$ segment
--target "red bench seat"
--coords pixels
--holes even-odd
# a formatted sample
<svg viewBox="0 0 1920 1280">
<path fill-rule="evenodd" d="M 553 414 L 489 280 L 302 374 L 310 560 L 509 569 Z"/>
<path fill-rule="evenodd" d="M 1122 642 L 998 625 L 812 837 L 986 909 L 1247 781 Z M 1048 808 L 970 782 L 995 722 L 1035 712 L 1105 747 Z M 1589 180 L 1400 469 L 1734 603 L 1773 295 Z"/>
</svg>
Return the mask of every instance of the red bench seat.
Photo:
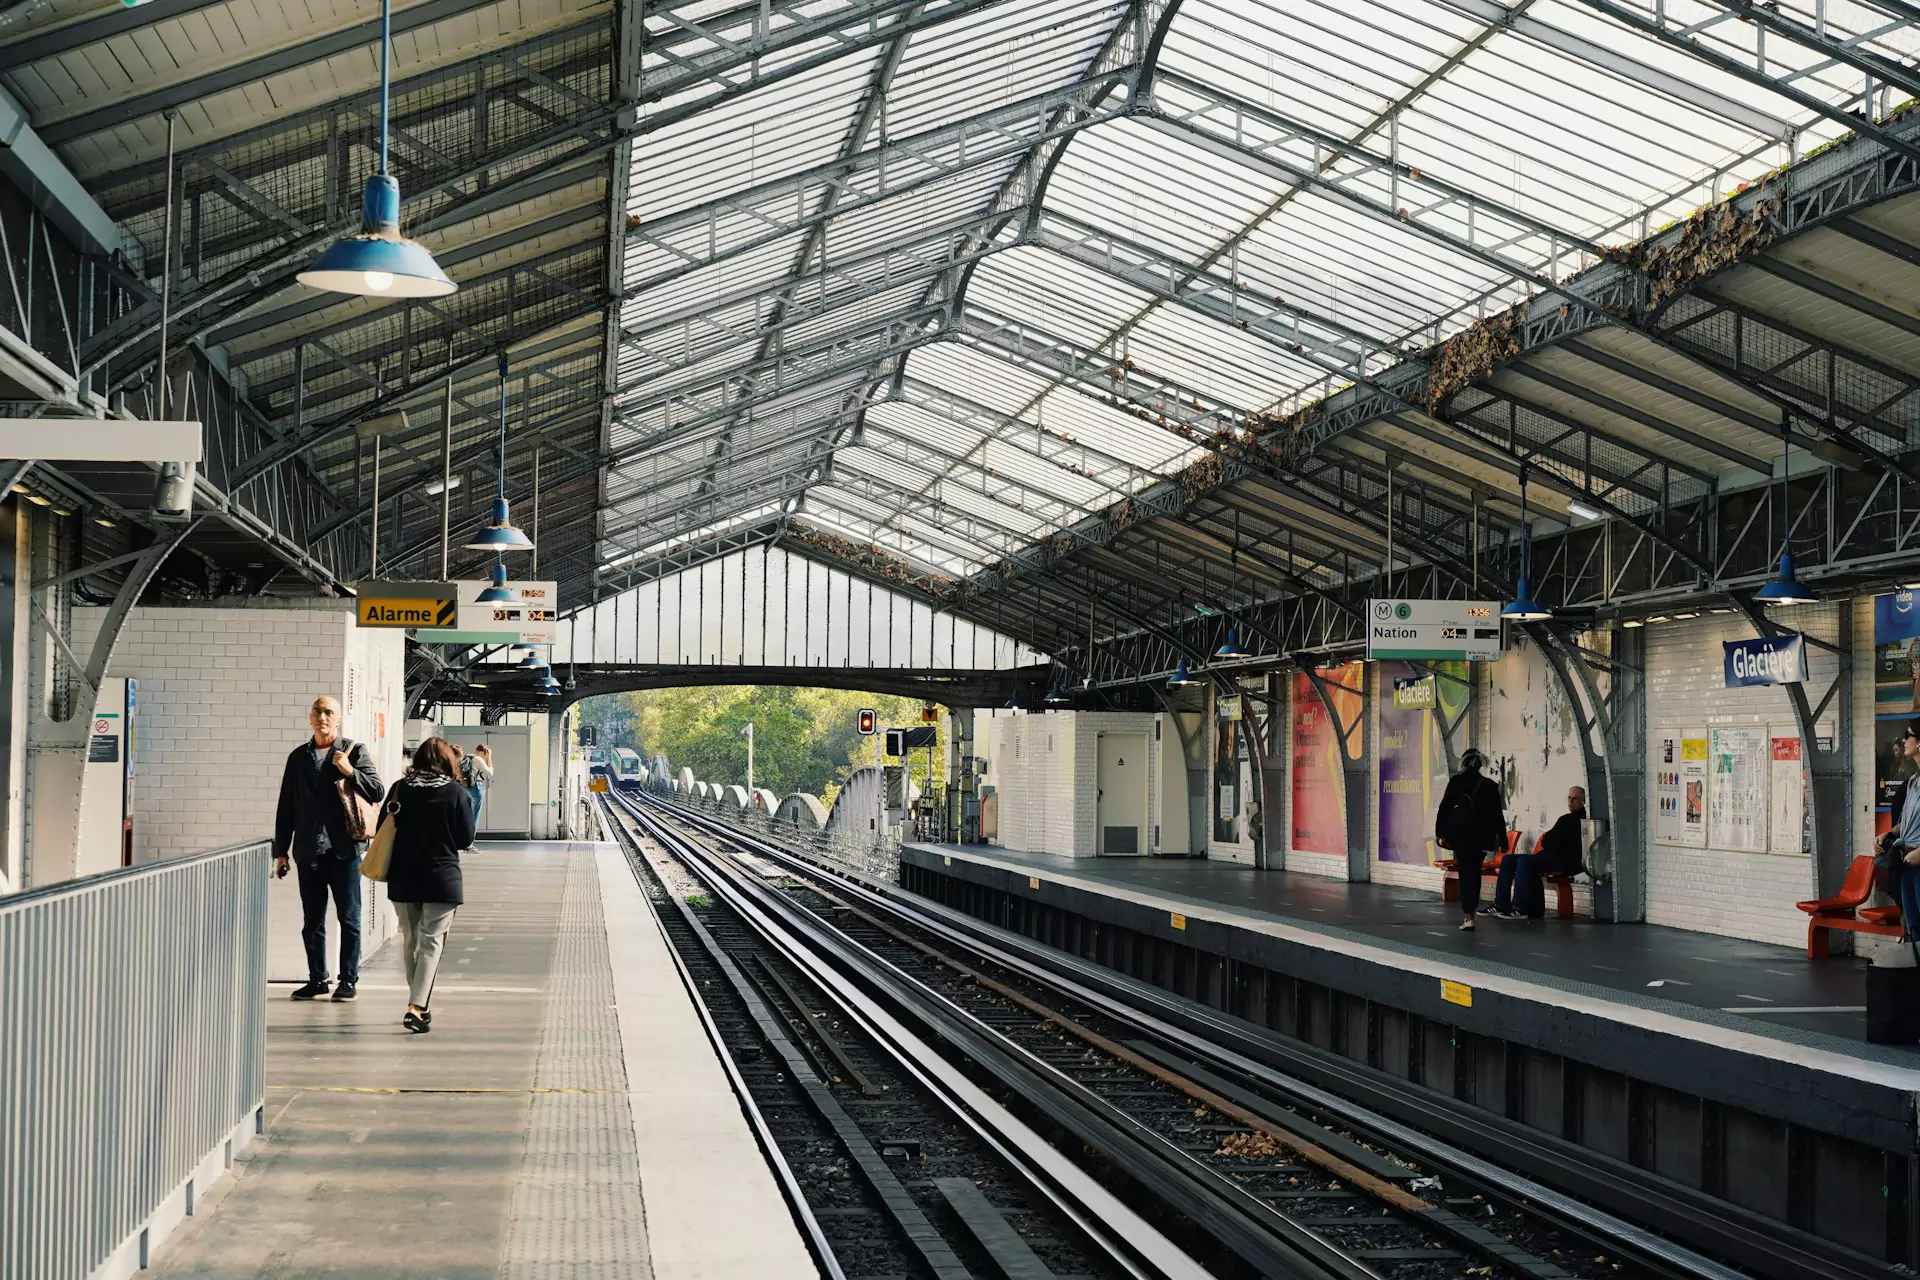
<svg viewBox="0 0 1920 1280">
<path fill-rule="evenodd" d="M 1854 859 L 1839 892 L 1827 898 L 1797 902 L 1796 907 L 1809 916 L 1807 953 L 1811 960 L 1830 956 L 1830 931 L 1858 932 L 1878 936 L 1902 937 L 1906 933 L 1898 906 L 1864 907 L 1874 891 L 1874 857 L 1862 854 Z"/>
</svg>

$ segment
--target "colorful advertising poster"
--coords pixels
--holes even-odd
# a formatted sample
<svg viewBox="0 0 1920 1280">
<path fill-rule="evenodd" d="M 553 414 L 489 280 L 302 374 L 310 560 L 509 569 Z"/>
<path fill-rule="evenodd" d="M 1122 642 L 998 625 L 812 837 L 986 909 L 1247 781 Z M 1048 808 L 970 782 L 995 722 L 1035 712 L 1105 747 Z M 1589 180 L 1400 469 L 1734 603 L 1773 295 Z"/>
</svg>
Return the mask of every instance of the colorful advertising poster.
<svg viewBox="0 0 1920 1280">
<path fill-rule="evenodd" d="M 1678 844 L 1702 849 L 1707 843 L 1707 771 L 1710 742 L 1703 733 L 1699 736 L 1682 737 L 1681 744 L 1682 832 Z"/>
<path fill-rule="evenodd" d="M 1675 731 L 1661 731 L 1654 736 L 1653 821 L 1655 843 L 1673 845 L 1682 843 L 1682 805 L 1680 735 Z"/>
<path fill-rule="evenodd" d="M 1798 855 L 1805 851 L 1805 778 L 1801 739 L 1795 730 L 1776 727 L 1770 739 L 1770 793 L 1769 848 L 1772 852 Z"/>
<path fill-rule="evenodd" d="M 1769 734 L 1765 728 L 1754 726 L 1710 727 L 1708 806 L 1711 839 L 1715 848 L 1763 853 L 1767 846 L 1767 797 Z"/>
<path fill-rule="evenodd" d="M 1434 816 L 1448 778 L 1444 746 L 1432 707 L 1436 701 L 1451 721 L 1464 705 L 1467 688 L 1465 663 L 1440 664 L 1438 673 L 1427 676 L 1435 693 L 1425 706 L 1404 706 L 1398 698 L 1382 703 L 1379 710 L 1378 856 L 1382 862 L 1427 865 L 1439 855 L 1433 843 Z M 1380 662 L 1381 684 L 1411 682 L 1425 673 L 1401 661 Z"/>
<path fill-rule="evenodd" d="M 1659 729 L 1654 736 L 1654 796 L 1653 841 L 1658 844 L 1699 848 L 1706 845 L 1708 740 L 1703 729 Z"/>
<path fill-rule="evenodd" d="M 1310 677 L 1297 672 L 1292 678 L 1292 790 L 1290 808 L 1292 850 L 1345 857 L 1347 846 L 1340 735 Z"/>
<path fill-rule="evenodd" d="M 1904 590 L 1875 598 L 1875 652 L 1876 762 L 1875 835 L 1886 831 L 1890 825 L 1890 807 L 1893 796 L 1914 772 L 1899 750 L 1899 738 L 1907 721 L 1920 713 L 1920 593 Z"/>
</svg>

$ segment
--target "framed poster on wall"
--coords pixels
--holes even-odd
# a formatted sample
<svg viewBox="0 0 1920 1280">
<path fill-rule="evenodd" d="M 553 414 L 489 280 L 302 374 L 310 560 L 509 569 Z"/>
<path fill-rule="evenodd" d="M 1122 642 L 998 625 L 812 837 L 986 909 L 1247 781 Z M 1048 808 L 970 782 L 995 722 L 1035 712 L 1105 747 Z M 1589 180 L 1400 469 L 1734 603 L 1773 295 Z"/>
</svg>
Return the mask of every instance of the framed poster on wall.
<svg viewBox="0 0 1920 1280">
<path fill-rule="evenodd" d="M 1764 853 L 1767 849 L 1769 732 L 1762 726 L 1717 726 L 1709 729 L 1709 754 L 1708 819 L 1714 848 Z"/>
<path fill-rule="evenodd" d="M 1768 849 L 1775 853 L 1798 855 L 1805 852 L 1805 770 L 1801 738 L 1796 727 L 1774 726 L 1769 740 L 1770 806 Z"/>
<path fill-rule="evenodd" d="M 1653 740 L 1653 841 L 1658 844 L 1699 848 L 1707 844 L 1707 771 L 1709 742 L 1705 728 L 1682 727 L 1656 730 Z"/>
</svg>

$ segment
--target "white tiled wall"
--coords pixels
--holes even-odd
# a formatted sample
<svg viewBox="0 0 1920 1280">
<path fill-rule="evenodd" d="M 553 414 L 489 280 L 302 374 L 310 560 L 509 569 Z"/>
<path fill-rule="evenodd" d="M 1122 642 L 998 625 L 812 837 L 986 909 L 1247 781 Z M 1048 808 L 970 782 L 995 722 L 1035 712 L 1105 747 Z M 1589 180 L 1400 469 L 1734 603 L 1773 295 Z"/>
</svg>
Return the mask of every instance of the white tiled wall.
<svg viewBox="0 0 1920 1280">
<path fill-rule="evenodd" d="M 1145 713 L 1093 712 L 1047 712 L 986 719 L 981 728 L 989 763 L 987 781 L 997 789 L 999 818 L 996 841 L 1002 848 L 1088 858 L 1096 854 L 1098 735 L 1102 732 L 1141 732 L 1152 742 L 1155 717 Z M 1148 831 L 1159 820 L 1156 753 L 1148 751 Z"/>
<path fill-rule="evenodd" d="M 1812 894 L 1812 868 L 1807 857 L 1679 847 L 1654 843 L 1652 759 L 1647 762 L 1647 922 L 1792 946 L 1805 943 L 1805 918 L 1793 905 Z M 1706 614 L 1697 619 L 1648 625 L 1644 634 L 1649 744 L 1666 728 L 1740 724 L 1786 726 L 1793 722 L 1786 694 L 1778 687 L 1723 688 L 1722 641 L 1752 639 L 1752 630 L 1738 614 Z M 1837 639 L 1840 604 L 1821 604 L 1773 611 L 1775 621 L 1829 642 Z M 1810 691 L 1826 688 L 1838 666 L 1835 656 L 1809 645 Z"/>
<path fill-rule="evenodd" d="M 139 680 L 138 760 L 134 804 L 136 860 L 154 861 L 258 839 L 271 834 L 286 754 L 308 736 L 307 711 L 314 698 L 329 693 L 343 701 L 345 735 L 369 746 L 382 779 L 390 783 L 401 773 L 403 722 L 403 633 L 357 628 L 347 600 L 275 601 L 273 607 L 135 608 L 125 624 L 108 673 Z M 299 905 L 291 875 L 270 893 L 272 978 L 303 978 L 298 937 Z M 384 908 L 383 887 L 363 881 L 363 946 L 369 955 L 391 933 L 391 912 Z M 83 609 L 76 612 L 74 644 L 85 652 L 104 610 Z"/>
</svg>

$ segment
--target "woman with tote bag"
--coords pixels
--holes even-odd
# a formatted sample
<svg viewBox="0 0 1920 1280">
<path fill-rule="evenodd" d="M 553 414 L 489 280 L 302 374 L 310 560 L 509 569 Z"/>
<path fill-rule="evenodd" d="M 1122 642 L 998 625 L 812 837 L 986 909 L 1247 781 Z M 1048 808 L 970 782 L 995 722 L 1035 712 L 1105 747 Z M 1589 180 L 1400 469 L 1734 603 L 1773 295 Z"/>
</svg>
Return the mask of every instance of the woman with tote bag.
<svg viewBox="0 0 1920 1280">
<path fill-rule="evenodd" d="M 1453 853 L 1457 870 L 1460 902 L 1463 914 L 1460 930 L 1474 931 L 1485 859 L 1506 845 L 1506 826 L 1499 784 L 1483 776 L 1486 756 L 1476 748 L 1469 748 L 1462 756 L 1461 769 L 1450 778 L 1436 815 L 1435 843 Z"/>
<path fill-rule="evenodd" d="M 413 1033 L 427 1033 L 431 1025 L 429 1006 L 434 979 L 455 910 L 464 900 L 459 853 L 472 844 L 475 835 L 473 813 L 468 794 L 456 778 L 456 758 L 449 742 L 433 736 L 419 744 L 408 772 L 393 788 L 383 809 L 382 824 L 392 828 L 385 880 L 399 919 L 410 999 L 402 1023 Z"/>
</svg>

